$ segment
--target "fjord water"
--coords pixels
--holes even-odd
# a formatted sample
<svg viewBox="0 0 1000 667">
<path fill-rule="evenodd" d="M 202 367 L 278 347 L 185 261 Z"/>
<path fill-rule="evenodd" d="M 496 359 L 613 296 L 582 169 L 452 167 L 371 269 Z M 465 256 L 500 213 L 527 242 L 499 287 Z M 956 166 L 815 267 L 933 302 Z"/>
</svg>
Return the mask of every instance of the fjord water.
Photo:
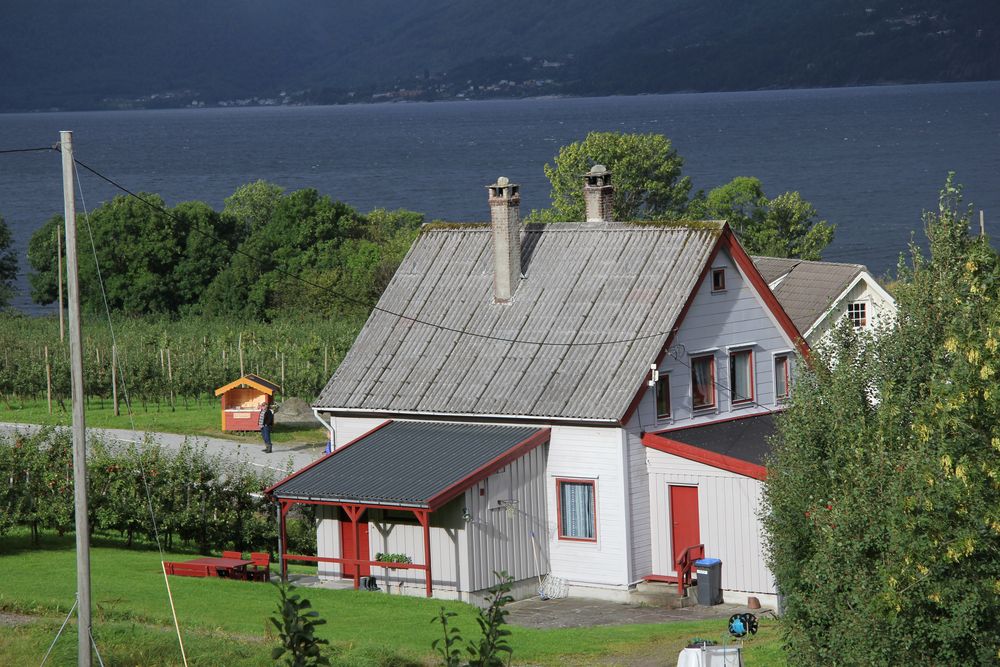
<svg viewBox="0 0 1000 667">
<path fill-rule="evenodd" d="M 170 204 L 201 199 L 218 208 L 238 186 L 261 178 L 291 189 L 312 187 L 365 211 L 375 207 L 406 208 L 426 213 L 429 219 L 468 221 L 489 219 L 484 186 L 504 174 L 522 186 L 522 209 L 545 207 L 550 189 L 542 169 L 562 145 L 582 138 L 591 130 L 662 133 L 672 139 L 696 188 L 708 190 L 742 174 L 760 177 L 769 196 L 795 189 L 815 205 L 822 217 L 837 225 L 836 238 L 825 259 L 863 263 L 879 275 L 892 271 L 914 232 L 922 240 L 920 211 L 931 208 L 950 169 L 966 187 L 966 200 L 986 211 L 987 231 L 1000 236 L 1000 82 L 733 93 L 277 108 L 267 107 L 142 111 L 16 114 L 0 115 L 0 149 L 51 145 L 61 129 L 73 129 L 77 157 L 133 190 L 158 193 Z M 24 273 L 28 238 L 41 223 L 62 210 L 59 157 L 54 153 L 0 156 L 0 211 L 13 229 Z M 116 194 L 112 188 L 81 171 L 85 205 L 91 209 Z M 32 311 L 25 282 L 22 275 L 16 306 Z"/>
</svg>

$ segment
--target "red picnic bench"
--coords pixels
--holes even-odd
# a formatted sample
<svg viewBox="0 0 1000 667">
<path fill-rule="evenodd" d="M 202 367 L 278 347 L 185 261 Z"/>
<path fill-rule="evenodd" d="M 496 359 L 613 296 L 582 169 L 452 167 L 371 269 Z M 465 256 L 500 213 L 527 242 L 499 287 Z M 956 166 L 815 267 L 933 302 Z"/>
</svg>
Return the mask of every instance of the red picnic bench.
<svg viewBox="0 0 1000 667">
<path fill-rule="evenodd" d="M 164 562 L 163 566 L 167 575 L 194 577 L 220 577 L 256 581 L 270 581 L 270 556 L 266 553 L 253 553 L 249 560 L 243 558 L 242 554 L 237 552 L 223 552 L 223 557 L 204 557 L 182 562 Z"/>
</svg>

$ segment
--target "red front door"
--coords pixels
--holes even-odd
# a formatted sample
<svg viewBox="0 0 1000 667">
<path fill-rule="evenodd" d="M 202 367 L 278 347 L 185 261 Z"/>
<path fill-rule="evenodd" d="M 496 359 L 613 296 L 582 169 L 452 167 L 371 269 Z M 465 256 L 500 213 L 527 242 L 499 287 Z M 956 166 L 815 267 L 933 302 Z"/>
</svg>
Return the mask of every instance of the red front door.
<svg viewBox="0 0 1000 667">
<path fill-rule="evenodd" d="M 356 548 L 353 525 L 343 512 L 340 519 L 341 551 L 344 558 L 358 558 L 358 552 Z M 369 559 L 369 525 L 365 516 L 361 516 L 357 524 L 360 547 L 360 558 Z M 354 578 L 354 567 L 350 565 L 343 565 L 342 570 L 342 578 Z M 371 576 L 371 566 L 366 564 L 361 566 L 360 576 Z"/>
<path fill-rule="evenodd" d="M 669 485 L 669 493 L 671 528 L 671 541 L 674 567 L 676 571 L 678 562 L 686 549 L 701 543 L 699 526 L 698 487 Z"/>
</svg>

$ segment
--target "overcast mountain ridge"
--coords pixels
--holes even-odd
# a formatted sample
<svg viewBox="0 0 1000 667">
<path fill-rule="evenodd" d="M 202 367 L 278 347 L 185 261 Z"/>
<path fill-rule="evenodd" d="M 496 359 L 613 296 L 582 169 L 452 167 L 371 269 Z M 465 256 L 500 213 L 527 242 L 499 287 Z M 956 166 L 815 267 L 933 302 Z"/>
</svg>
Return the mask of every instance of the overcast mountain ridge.
<svg viewBox="0 0 1000 667">
<path fill-rule="evenodd" d="M 144 12 L 136 12 L 136 0 L 103 0 L 94 4 L 63 0 L 5 0 L 0 13 L 0 111 L 383 101 L 401 99 L 452 99 L 551 94 L 594 95 L 1000 79 L 1000 5 L 980 0 L 837 0 L 820 3 L 783 0 L 622 0 L 601 5 L 581 0 L 509 0 L 501 4 L 479 0 L 368 0 L 362 3 L 314 0 L 139 0 Z"/>
</svg>

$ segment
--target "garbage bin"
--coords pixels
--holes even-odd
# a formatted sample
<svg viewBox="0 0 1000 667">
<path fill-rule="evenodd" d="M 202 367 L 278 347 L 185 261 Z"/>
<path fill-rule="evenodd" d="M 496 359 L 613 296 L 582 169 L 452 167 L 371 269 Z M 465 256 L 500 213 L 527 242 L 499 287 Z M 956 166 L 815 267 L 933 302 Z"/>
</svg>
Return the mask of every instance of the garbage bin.
<svg viewBox="0 0 1000 667">
<path fill-rule="evenodd" d="M 722 603 L 721 578 L 721 572 L 722 560 L 715 558 L 704 558 L 694 561 L 697 577 L 697 592 L 698 604 L 708 606 Z"/>
</svg>

